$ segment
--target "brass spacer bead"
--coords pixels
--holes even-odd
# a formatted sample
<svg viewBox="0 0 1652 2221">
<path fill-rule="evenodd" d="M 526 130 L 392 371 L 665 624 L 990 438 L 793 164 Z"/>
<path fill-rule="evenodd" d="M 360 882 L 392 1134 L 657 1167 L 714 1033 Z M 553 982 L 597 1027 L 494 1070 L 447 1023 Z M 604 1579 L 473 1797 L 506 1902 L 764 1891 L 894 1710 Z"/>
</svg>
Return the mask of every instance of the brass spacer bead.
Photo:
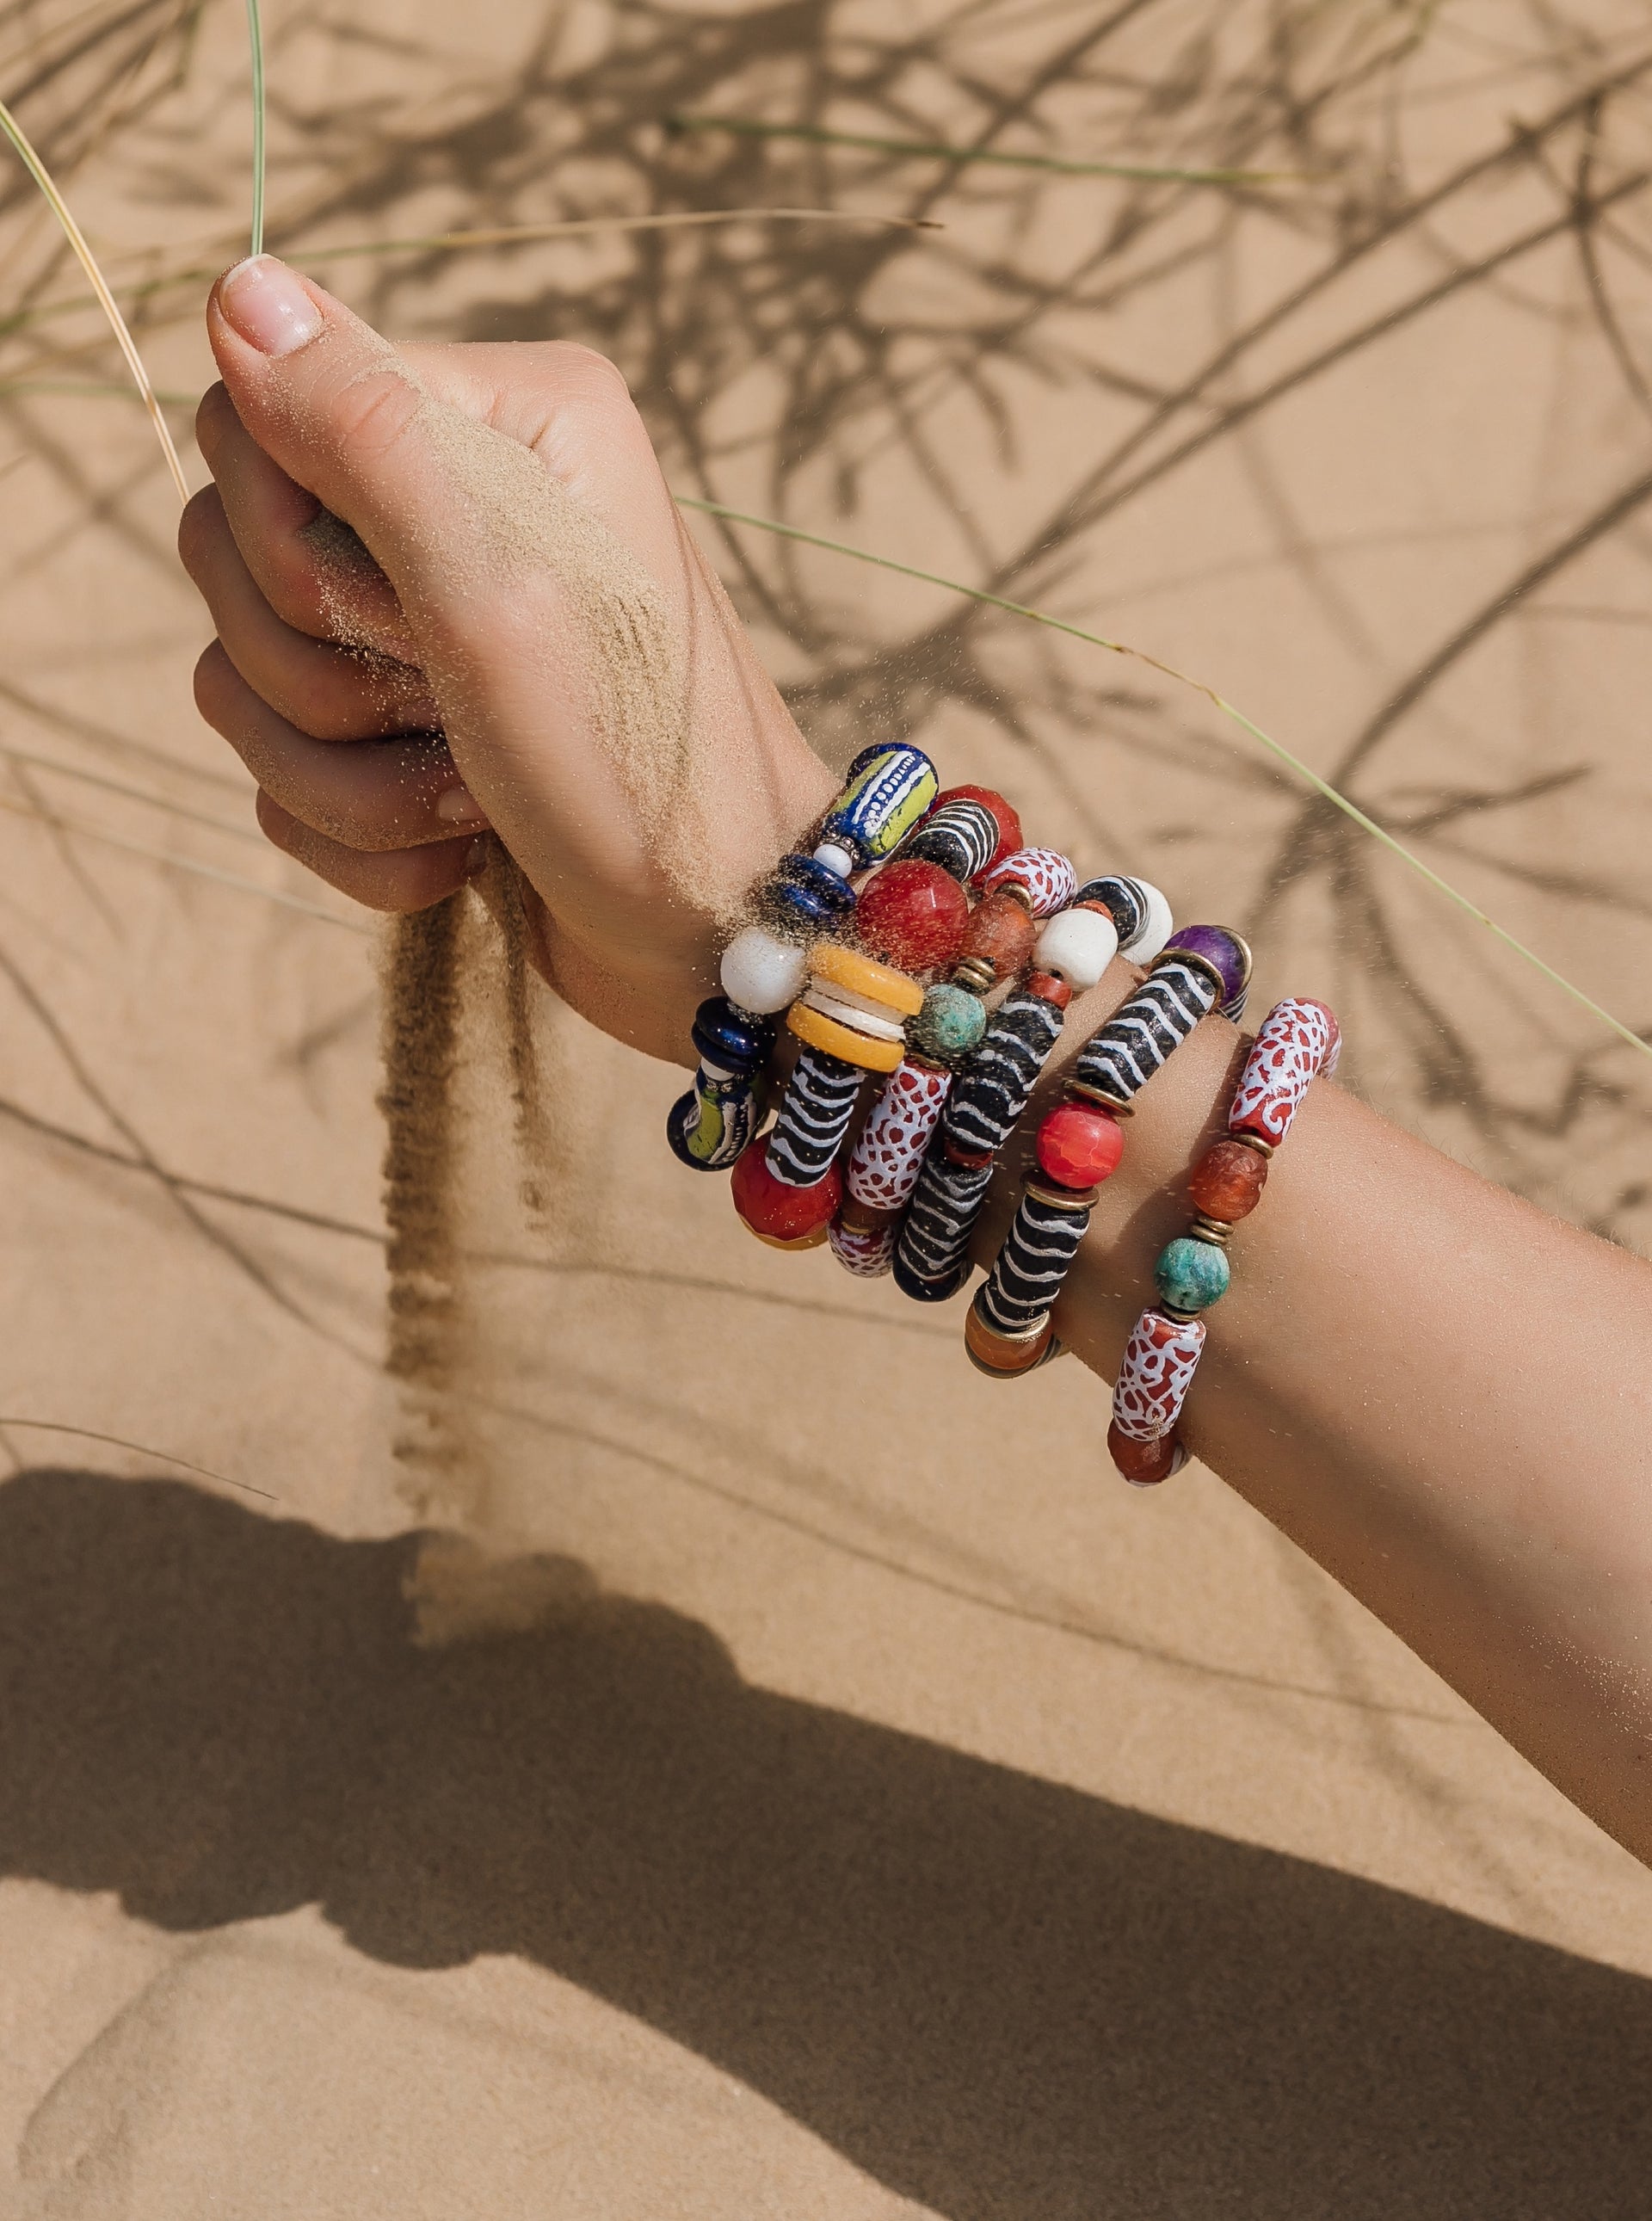
<svg viewBox="0 0 1652 2221">
<path fill-rule="evenodd" d="M 1261 1137 L 1248 1131 L 1230 1131 L 1225 1138 L 1255 1152 L 1266 1161 L 1271 1158 L 1274 1153 L 1274 1145 Z"/>
<path fill-rule="evenodd" d="M 1001 892 L 1010 895 L 1023 906 L 1031 917 L 1034 908 L 1034 898 L 1030 891 L 1020 882 L 1010 881 L 1002 883 L 991 891 L 996 892 Z"/>
<path fill-rule="evenodd" d="M 1069 1079 L 1065 1084 L 1065 1092 L 1069 1097 L 1083 1098 L 1094 1103 L 1120 1119 L 1134 1116 L 1134 1104 L 1114 1097 L 1104 1090 L 1079 1080 Z"/>
<path fill-rule="evenodd" d="M 1232 1223 L 1217 1221 L 1196 1213 L 1190 1223 L 1188 1232 L 1190 1237 L 1224 1248 L 1233 1229 Z"/>
<path fill-rule="evenodd" d="M 1225 980 L 1215 964 L 1196 951 L 1180 948 L 1167 948 L 1153 960 L 1148 968 L 1149 973 L 1176 962 L 1181 962 L 1203 973 L 1215 985 L 1217 999 L 1213 1008 L 1217 1010 L 1229 998 Z"/>
<path fill-rule="evenodd" d="M 1024 1182 L 1024 1192 L 1055 1209 L 1072 1211 L 1075 1214 L 1090 1211 L 1099 1200 L 1100 1190 L 1098 1186 L 1081 1192 L 1057 1188 L 1029 1176 Z"/>
<path fill-rule="evenodd" d="M 1162 1317 L 1177 1323 L 1186 1323 L 1193 1322 L 1199 1315 L 1196 1312 L 1179 1309 L 1161 1301 L 1156 1307 Z"/>
<path fill-rule="evenodd" d="M 951 983 L 979 995 L 985 994 L 994 984 L 995 973 L 992 967 L 979 957 L 964 957 L 954 969 Z"/>
</svg>

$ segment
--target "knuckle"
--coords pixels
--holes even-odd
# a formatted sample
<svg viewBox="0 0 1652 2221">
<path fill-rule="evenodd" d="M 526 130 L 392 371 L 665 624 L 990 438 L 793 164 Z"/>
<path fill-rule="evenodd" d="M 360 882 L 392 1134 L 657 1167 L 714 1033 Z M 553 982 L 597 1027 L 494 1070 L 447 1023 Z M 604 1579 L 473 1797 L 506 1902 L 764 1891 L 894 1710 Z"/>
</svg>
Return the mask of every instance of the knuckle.
<svg viewBox="0 0 1652 2221">
<path fill-rule="evenodd" d="M 329 413 L 334 432 L 341 444 L 362 455 L 381 458 L 405 437 L 424 404 L 422 394 L 406 373 L 396 368 L 382 367 L 352 379 L 335 396 Z"/>
</svg>

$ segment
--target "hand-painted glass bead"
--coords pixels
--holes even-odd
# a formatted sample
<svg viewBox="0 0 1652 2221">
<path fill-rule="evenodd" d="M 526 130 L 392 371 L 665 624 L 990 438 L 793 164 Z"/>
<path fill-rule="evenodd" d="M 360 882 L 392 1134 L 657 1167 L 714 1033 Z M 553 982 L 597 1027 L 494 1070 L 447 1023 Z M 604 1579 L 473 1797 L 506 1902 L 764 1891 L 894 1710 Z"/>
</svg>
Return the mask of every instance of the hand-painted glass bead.
<svg viewBox="0 0 1652 2221">
<path fill-rule="evenodd" d="M 1213 1243 L 1183 1236 L 1172 1240 L 1161 1253 L 1154 1272 L 1161 1302 L 1175 1311 L 1198 1313 L 1212 1305 L 1228 1291 L 1231 1270 L 1223 1249 Z"/>
<path fill-rule="evenodd" d="M 842 1178 L 839 1167 L 832 1162 L 823 1178 L 811 1186 L 798 1188 L 776 1179 L 766 1163 L 766 1144 L 760 1140 L 748 1146 L 733 1167 L 730 1186 L 736 1211 L 748 1228 L 762 1240 L 782 1246 L 813 1246 L 825 1240 L 827 1229 L 842 1198 Z"/>
<path fill-rule="evenodd" d="M 1005 856 L 982 875 L 982 884 L 988 891 L 1019 885 L 1029 898 L 1034 917 L 1042 920 L 1069 906 L 1077 890 L 1076 874 L 1069 860 L 1053 850 L 1023 847 Z"/>
<path fill-rule="evenodd" d="M 821 823 L 821 838 L 850 849 L 863 867 L 889 855 L 926 815 L 936 797 L 939 784 L 932 762 L 920 749 L 900 744 L 865 751 L 856 758 L 846 785 Z"/>
<path fill-rule="evenodd" d="M 986 967 L 993 983 L 1015 976 L 1026 966 L 1036 938 L 1036 929 L 1023 901 L 1002 888 L 986 895 L 973 912 L 960 964 L 979 963 Z"/>
<path fill-rule="evenodd" d="M 1340 1030 L 1333 1013 L 1322 1003 L 1298 998 L 1278 1004 L 1267 1017 L 1247 1058 L 1227 1120 L 1230 1134 L 1249 1132 L 1276 1148 L 1283 1142 L 1315 1076 L 1334 1069 L 1340 1047 Z"/>
<path fill-rule="evenodd" d="M 924 1156 L 952 1083 L 952 1073 L 908 1058 L 889 1079 L 853 1147 L 847 1175 L 848 1192 L 862 1205 L 894 1212 L 908 1200 L 918 1179 Z"/>
<path fill-rule="evenodd" d="M 1092 1187 L 1108 1178 L 1117 1167 L 1123 1154 L 1124 1135 L 1119 1122 L 1099 1107 L 1079 1100 L 1070 1100 L 1056 1105 L 1041 1122 L 1036 1142 L 1036 1159 L 1042 1170 L 1060 1186 L 1077 1191 Z"/>
<path fill-rule="evenodd" d="M 1216 1142 L 1203 1155 L 1188 1179 L 1189 1195 L 1196 1208 L 1217 1222 L 1231 1225 L 1243 1219 L 1255 1209 L 1267 1179 L 1267 1161 L 1255 1150 L 1231 1139 Z"/>
<path fill-rule="evenodd" d="M 891 1270 L 898 1228 L 892 1217 L 891 1223 L 875 1229 L 865 1230 L 848 1226 L 841 1218 L 833 1220 L 829 1231 L 829 1244 L 837 1261 L 854 1275 L 867 1279 L 881 1277 Z"/>
<path fill-rule="evenodd" d="M 951 968 L 961 953 L 970 919 L 969 903 L 958 880 L 940 864 L 918 856 L 901 857 L 882 868 L 860 892 L 855 917 L 856 934 L 864 948 L 910 973 Z"/>
<path fill-rule="evenodd" d="M 769 1016 L 785 1010 L 802 991 L 808 975 L 805 950 L 756 924 L 743 929 L 729 943 L 721 960 L 720 981 L 729 1001 L 745 1010 Z"/>
<path fill-rule="evenodd" d="M 1123 1434 L 1116 1424 L 1110 1427 L 1106 1444 L 1117 1468 L 1129 1485 L 1139 1487 L 1155 1486 L 1175 1473 L 1186 1463 L 1187 1455 L 1179 1438 L 1173 1433 L 1143 1442 Z"/>
<path fill-rule="evenodd" d="M 979 1044 L 986 1030 L 986 1011 L 979 997 L 963 987 L 943 982 L 928 988 L 919 1013 L 908 1023 L 908 1039 L 912 1047 L 941 1065 L 951 1067 L 961 1061 Z"/>
<path fill-rule="evenodd" d="M 762 1093 L 751 1072 L 735 1073 L 702 1063 L 693 1086 L 673 1104 L 666 1122 L 667 1142 L 678 1161 L 696 1170 L 719 1170 L 732 1165 L 748 1145 L 761 1120 Z"/>
<path fill-rule="evenodd" d="M 773 1030 L 748 1010 L 736 1007 L 728 997 L 719 996 L 703 1000 L 697 1011 L 691 1035 L 696 1051 L 710 1062 L 738 1072 L 751 1072 L 765 1062 L 773 1042 Z"/>
<path fill-rule="evenodd" d="M 981 1315 L 979 1293 L 966 1316 L 964 1340 L 967 1354 L 977 1369 L 996 1379 L 1017 1378 L 1036 1368 L 1055 1353 L 1055 1340 L 1051 1322 L 1047 1316 L 1028 1333 L 1013 1336 L 1000 1333 Z"/>
<path fill-rule="evenodd" d="M 1169 901 L 1158 888 L 1147 882 L 1122 875 L 1106 875 L 1086 882 L 1077 892 L 1074 903 L 1098 902 L 1111 912 L 1117 929 L 1121 951 L 1128 960 L 1144 966 L 1161 952 L 1173 930 L 1173 917 Z"/>
<path fill-rule="evenodd" d="M 945 790 L 937 798 L 937 807 L 958 800 L 972 801 L 984 807 L 995 820 L 998 832 L 998 844 L 982 868 L 988 869 L 1023 845 L 1022 824 L 1017 811 L 1000 793 L 979 785 L 964 784 Z"/>
<path fill-rule="evenodd" d="M 1033 961 L 1039 968 L 1062 977 L 1074 991 L 1083 992 L 1098 985 L 1117 950 L 1119 935 L 1111 916 L 1098 908 L 1070 907 L 1048 919 L 1037 937 Z"/>
<path fill-rule="evenodd" d="M 1170 936 L 1165 946 L 1165 952 L 1180 951 L 1203 960 L 1223 983 L 1219 1006 L 1223 1016 L 1236 1018 L 1242 1011 L 1252 971 L 1252 956 L 1248 946 L 1240 935 L 1225 927 L 1199 924 L 1182 928 Z"/>
<path fill-rule="evenodd" d="M 939 797 L 936 806 L 903 846 L 901 855 L 936 862 L 962 885 L 970 884 L 1003 853 L 1003 823 L 979 790 L 951 790 Z"/>
<path fill-rule="evenodd" d="M 1121 1434 L 1135 1440 L 1150 1441 L 1171 1433 L 1177 1424 L 1208 1332 L 1202 1320 L 1175 1321 L 1150 1308 L 1138 1317 L 1121 1361 L 1114 1392 L 1112 1421 Z"/>
</svg>

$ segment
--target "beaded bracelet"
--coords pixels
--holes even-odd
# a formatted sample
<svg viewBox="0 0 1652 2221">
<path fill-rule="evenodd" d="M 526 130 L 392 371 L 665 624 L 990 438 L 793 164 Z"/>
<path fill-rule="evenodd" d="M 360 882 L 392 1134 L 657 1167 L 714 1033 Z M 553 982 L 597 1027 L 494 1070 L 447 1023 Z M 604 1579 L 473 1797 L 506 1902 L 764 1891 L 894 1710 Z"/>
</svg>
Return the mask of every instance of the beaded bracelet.
<svg viewBox="0 0 1652 2221">
<path fill-rule="evenodd" d="M 1189 1177 L 1189 1192 L 1196 1209 L 1187 1233 L 1167 1244 L 1155 1267 L 1161 1303 L 1142 1311 L 1129 1339 L 1116 1383 L 1107 1446 L 1120 1473 L 1135 1486 L 1151 1486 L 1178 1471 L 1186 1457 L 1176 1430 L 1205 1342 L 1207 1329 L 1200 1315 L 1226 1293 L 1231 1274 L 1225 1248 L 1233 1226 L 1254 1210 L 1267 1179 L 1269 1160 L 1284 1140 L 1314 1078 L 1334 1073 L 1340 1052 L 1340 1029 L 1335 1014 L 1317 1000 L 1292 999 L 1273 1006 L 1248 1053 L 1228 1115 L 1226 1137 L 1211 1145 Z"/>
<path fill-rule="evenodd" d="M 996 1378 L 1019 1378 L 1057 1354 L 1050 1315 L 1089 1223 L 1103 1182 L 1116 1170 L 1125 1149 L 1121 1120 L 1131 1115 L 1135 1097 L 1212 1008 L 1231 1017 L 1242 1009 L 1251 972 L 1251 951 L 1241 937 L 1223 927 L 1192 926 L 1171 936 L 1143 983 L 1087 1042 L 1066 1083 L 1062 1099 L 1042 1120 L 1035 1142 L 1035 1167 L 1028 1174 L 1011 1227 L 966 1318 L 965 1348 L 977 1368 Z"/>
</svg>

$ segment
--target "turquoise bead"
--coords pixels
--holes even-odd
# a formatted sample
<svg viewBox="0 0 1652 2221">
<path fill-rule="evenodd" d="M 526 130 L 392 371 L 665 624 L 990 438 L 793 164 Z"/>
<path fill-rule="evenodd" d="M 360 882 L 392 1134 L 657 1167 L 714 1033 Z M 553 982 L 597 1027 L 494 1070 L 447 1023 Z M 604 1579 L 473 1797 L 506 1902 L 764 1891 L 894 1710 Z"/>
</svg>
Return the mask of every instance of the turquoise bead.
<svg viewBox="0 0 1652 2221">
<path fill-rule="evenodd" d="M 949 1066 L 966 1056 L 979 1043 L 986 1029 L 986 1010 L 979 998 L 966 989 L 948 984 L 938 984 L 927 989 L 920 1013 L 908 1023 L 908 1041 L 917 1049 L 940 1064 Z"/>
<path fill-rule="evenodd" d="M 1187 1236 L 1173 1240 L 1161 1253 L 1155 1267 L 1155 1279 L 1161 1300 L 1175 1311 L 1197 1313 L 1216 1303 L 1228 1291 L 1230 1277 L 1229 1261 L 1221 1247 Z"/>
</svg>

